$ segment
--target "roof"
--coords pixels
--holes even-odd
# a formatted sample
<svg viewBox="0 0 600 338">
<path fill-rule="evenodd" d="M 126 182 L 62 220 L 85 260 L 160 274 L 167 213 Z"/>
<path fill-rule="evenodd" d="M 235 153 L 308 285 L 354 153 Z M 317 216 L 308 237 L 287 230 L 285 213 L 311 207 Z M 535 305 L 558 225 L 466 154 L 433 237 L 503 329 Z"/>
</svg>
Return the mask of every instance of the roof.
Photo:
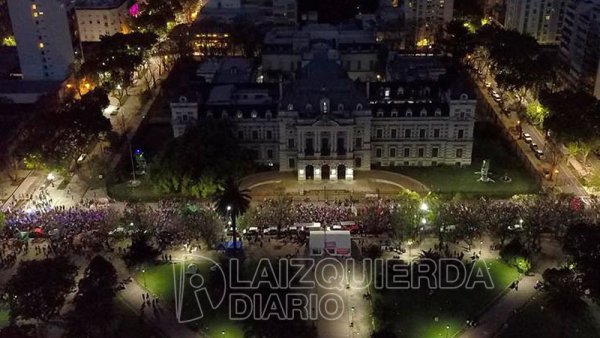
<svg viewBox="0 0 600 338">
<path fill-rule="evenodd" d="M 312 117 L 319 115 L 321 100 L 325 98 L 329 100 L 329 104 L 333 112 L 342 104 L 345 111 L 353 111 L 358 104 L 360 104 L 366 107 L 368 103 L 363 91 L 359 90 L 358 86 L 350 79 L 340 65 L 334 61 L 320 57 L 317 57 L 312 61 L 300 70 L 299 78 L 285 88 L 282 103 L 282 107 L 293 106 L 293 110 L 297 111 L 305 117 Z"/>
<path fill-rule="evenodd" d="M 121 7 L 128 0 L 77 0 L 75 4 L 76 9 L 91 9 L 89 10 L 98 9 L 112 9 Z"/>
<path fill-rule="evenodd" d="M 253 64 L 251 59 L 249 59 L 238 57 L 226 57 L 221 60 L 219 70 L 215 74 L 212 82 L 220 84 L 241 83 L 246 83 L 252 81 L 253 69 Z"/>
</svg>

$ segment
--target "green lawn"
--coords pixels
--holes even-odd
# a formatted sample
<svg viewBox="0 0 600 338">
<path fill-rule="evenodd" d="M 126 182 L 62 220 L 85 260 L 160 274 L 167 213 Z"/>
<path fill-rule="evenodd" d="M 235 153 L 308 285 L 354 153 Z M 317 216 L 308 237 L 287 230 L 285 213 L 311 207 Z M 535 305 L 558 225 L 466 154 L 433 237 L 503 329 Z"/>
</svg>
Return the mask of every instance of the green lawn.
<svg viewBox="0 0 600 338">
<path fill-rule="evenodd" d="M 579 315 L 561 315 L 556 308 L 548 304 L 547 296 L 542 293 L 522 308 L 520 312 L 509 320 L 507 328 L 499 334 L 498 338 L 513 338 L 522 337 L 525 332 L 532 337 L 557 338 L 572 338 L 585 337 L 587 338 L 600 337 L 600 332 L 594 324 L 590 312 Z"/>
<path fill-rule="evenodd" d="M 467 167 L 457 168 L 459 167 L 446 166 L 422 168 L 418 167 L 398 167 L 391 170 L 401 173 L 419 180 L 426 185 L 433 191 L 443 194 L 454 194 L 458 193 L 470 196 L 476 196 L 483 195 L 497 197 L 508 197 L 515 194 L 539 192 L 539 186 L 529 172 L 524 169 L 519 161 L 504 144 L 496 127 L 486 123 L 476 123 L 472 165 Z M 483 160 L 489 160 L 491 173 L 490 177 L 496 181 L 495 183 L 478 182 L 479 175 L 475 173 L 480 171 Z M 504 183 L 499 179 L 506 174 L 511 178 L 512 182 Z"/>
<path fill-rule="evenodd" d="M 431 295 L 422 290 L 388 290 L 374 292 L 374 306 L 378 327 L 384 327 L 389 326 L 401 337 L 438 338 L 453 337 L 462 327 L 467 319 L 478 315 L 513 281 L 518 277 L 518 272 L 500 260 L 486 261 L 487 267 L 495 287 L 489 290 L 482 287 L 476 287 L 471 290 L 463 288 L 455 290 L 439 290 Z M 483 263 L 479 261 L 479 267 L 484 268 Z"/>
<path fill-rule="evenodd" d="M 181 271 L 179 265 L 165 264 L 158 265 L 148 265 L 141 268 L 135 277 L 138 282 L 152 293 L 163 299 L 174 309 L 175 306 L 174 272 L 177 280 L 179 280 Z M 243 338 L 244 334 L 242 323 L 229 320 L 229 316 L 226 308 L 220 308 L 216 310 L 207 311 L 207 307 L 203 307 L 204 315 L 202 319 L 191 322 L 187 325 L 195 329 L 201 329 L 211 337 L 238 338 Z M 189 279 L 185 278 L 186 287 L 183 295 L 182 318 L 195 318 L 199 314 L 193 289 L 189 284 Z M 198 273 L 204 277 L 210 275 L 210 263 L 204 261 L 196 263 L 199 269 Z M 202 302 L 203 306 L 208 302 Z M 176 267 L 175 271 L 172 267 Z"/>
<path fill-rule="evenodd" d="M 107 187 L 108 195 L 115 199 L 123 201 L 133 201 L 150 202 L 160 200 L 158 199 L 173 197 L 163 194 L 161 194 L 157 191 L 149 180 L 147 176 L 139 178 L 142 183 L 136 187 L 130 187 L 127 181 L 123 182 L 108 182 Z"/>
</svg>

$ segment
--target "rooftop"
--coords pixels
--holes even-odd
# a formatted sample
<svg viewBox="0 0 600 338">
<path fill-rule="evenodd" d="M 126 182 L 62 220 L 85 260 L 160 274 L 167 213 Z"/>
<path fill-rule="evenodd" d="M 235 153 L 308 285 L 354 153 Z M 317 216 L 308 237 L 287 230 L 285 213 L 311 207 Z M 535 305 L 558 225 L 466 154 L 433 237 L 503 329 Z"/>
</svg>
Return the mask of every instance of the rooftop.
<svg viewBox="0 0 600 338">
<path fill-rule="evenodd" d="M 110 9 L 119 7 L 128 0 L 77 0 L 75 4 L 76 9 Z"/>
</svg>

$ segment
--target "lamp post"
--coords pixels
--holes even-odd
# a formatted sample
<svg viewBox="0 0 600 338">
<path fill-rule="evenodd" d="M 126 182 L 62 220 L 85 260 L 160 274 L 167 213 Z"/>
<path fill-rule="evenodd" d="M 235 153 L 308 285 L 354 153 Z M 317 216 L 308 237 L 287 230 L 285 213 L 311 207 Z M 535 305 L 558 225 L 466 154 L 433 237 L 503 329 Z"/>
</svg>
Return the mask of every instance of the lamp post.
<svg viewBox="0 0 600 338">
<path fill-rule="evenodd" d="M 448 338 L 448 337 L 450 326 L 448 323 L 446 326 L 446 333 L 445 337 Z"/>
<path fill-rule="evenodd" d="M 142 273 L 143 277 L 144 288 L 146 288 L 146 280 L 145 269 L 142 269 Z"/>
</svg>

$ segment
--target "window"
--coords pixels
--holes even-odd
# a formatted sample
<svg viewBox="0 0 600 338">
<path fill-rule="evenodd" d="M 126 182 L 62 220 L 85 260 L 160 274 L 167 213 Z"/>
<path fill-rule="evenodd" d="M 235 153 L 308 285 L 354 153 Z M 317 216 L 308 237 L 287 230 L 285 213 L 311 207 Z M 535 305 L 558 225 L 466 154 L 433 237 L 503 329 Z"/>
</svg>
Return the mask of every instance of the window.
<svg viewBox="0 0 600 338">
<path fill-rule="evenodd" d="M 295 139 L 293 138 L 289 138 L 288 141 L 288 148 L 291 149 L 295 148 Z"/>
<path fill-rule="evenodd" d="M 463 149 L 456 149 L 456 158 L 462 158 L 463 154 Z"/>
<path fill-rule="evenodd" d="M 356 157 L 358 158 L 355 158 L 355 166 L 356 168 L 360 168 L 362 163 L 360 162 L 362 162 L 360 157 Z"/>
<path fill-rule="evenodd" d="M 376 138 L 380 139 L 383 138 L 383 130 L 381 129 L 377 129 L 376 132 Z"/>
<path fill-rule="evenodd" d="M 272 132 L 271 130 L 267 130 L 266 133 L 266 138 L 269 140 L 273 139 L 272 138 Z"/>
<path fill-rule="evenodd" d="M 258 138 L 258 131 L 254 130 L 253 132 L 252 130 L 252 139 L 257 140 Z"/>
<path fill-rule="evenodd" d="M 358 137 L 357 139 L 356 137 L 355 143 L 355 147 L 358 149 L 362 148 L 362 138 Z"/>
<path fill-rule="evenodd" d="M 433 147 L 435 148 L 432 148 L 432 152 L 431 153 L 432 157 L 438 157 L 438 155 L 439 149 L 437 147 Z"/>
<path fill-rule="evenodd" d="M 381 158 L 382 156 L 382 148 L 377 148 L 376 151 L 376 156 L 377 158 Z"/>
<path fill-rule="evenodd" d="M 406 147 L 404 149 L 404 157 L 410 157 L 410 148 Z"/>
<path fill-rule="evenodd" d="M 404 135 L 405 138 L 410 138 L 411 136 L 411 131 L 410 129 L 406 129 Z"/>
<path fill-rule="evenodd" d="M 426 136 L 426 130 L 424 129 L 420 129 L 419 132 L 419 137 L 420 139 L 424 139 Z"/>
<path fill-rule="evenodd" d="M 441 129 L 437 128 L 436 129 L 435 128 L 433 132 L 434 134 L 434 138 L 439 138 L 440 136 L 440 130 Z"/>
<path fill-rule="evenodd" d="M 295 159 L 293 158 L 289 158 L 288 161 L 288 167 L 292 169 L 295 168 Z"/>
<path fill-rule="evenodd" d="M 462 139 L 464 136 L 464 130 L 460 129 L 459 129 L 457 134 L 457 138 L 460 139 Z"/>
<path fill-rule="evenodd" d="M 390 148 L 389 153 L 389 157 L 394 158 L 392 157 L 396 157 L 396 148 Z"/>
<path fill-rule="evenodd" d="M 273 159 L 273 151 L 272 149 L 268 149 L 267 152 L 267 158 L 269 159 Z"/>
<path fill-rule="evenodd" d="M 392 139 L 396 139 L 397 137 L 397 130 L 395 129 L 391 129 L 391 137 Z"/>
<path fill-rule="evenodd" d="M 419 149 L 418 147 L 418 157 L 420 158 L 424 157 L 424 148 L 420 147 Z"/>
</svg>

